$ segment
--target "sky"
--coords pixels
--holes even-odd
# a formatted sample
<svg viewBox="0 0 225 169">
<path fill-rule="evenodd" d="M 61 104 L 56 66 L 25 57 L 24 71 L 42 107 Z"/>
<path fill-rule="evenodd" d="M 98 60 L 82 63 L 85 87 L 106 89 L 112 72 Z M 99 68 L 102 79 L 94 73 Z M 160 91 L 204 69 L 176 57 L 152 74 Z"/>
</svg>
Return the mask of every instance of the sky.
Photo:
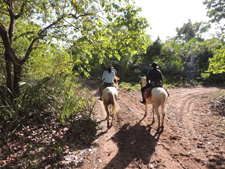
<svg viewBox="0 0 225 169">
<path fill-rule="evenodd" d="M 189 19 L 193 22 L 192 23 L 204 21 L 208 23 L 209 19 L 206 15 L 207 15 L 206 7 L 207 6 L 203 5 L 203 0 L 135 0 L 135 5 L 142 8 L 142 12 L 140 14 L 141 17 L 143 17 L 147 18 L 149 24 L 151 28 L 152 29 L 149 28 L 145 31 L 150 35 L 152 40 L 156 40 L 158 36 L 159 36 L 161 40 L 165 41 L 168 37 L 172 37 L 176 35 L 176 30 L 177 26 L 178 28 L 182 27 L 184 23 L 187 23 Z"/>
</svg>

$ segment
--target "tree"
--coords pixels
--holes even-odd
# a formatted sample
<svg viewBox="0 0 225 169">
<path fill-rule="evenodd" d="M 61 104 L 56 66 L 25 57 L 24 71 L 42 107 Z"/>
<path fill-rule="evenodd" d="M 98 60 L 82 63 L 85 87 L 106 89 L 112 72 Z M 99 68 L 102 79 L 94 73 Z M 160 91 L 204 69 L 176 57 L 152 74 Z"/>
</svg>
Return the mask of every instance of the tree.
<svg viewBox="0 0 225 169">
<path fill-rule="evenodd" d="M 134 7 L 130 4 L 129 0 L 106 0 L 80 1 L 70 0 L 72 1 L 58 0 L 53 1 L 47 0 L 38 0 L 34 1 L 22 0 L 0 0 L 1 17 L 0 20 L 0 32 L 1 40 L 4 46 L 4 54 L 6 74 L 6 80 L 8 89 L 15 95 L 19 95 L 19 83 L 21 80 L 22 69 L 30 57 L 35 48 L 39 47 L 39 43 L 42 41 L 49 42 L 54 41 L 58 43 L 64 41 L 71 42 L 76 40 L 75 46 L 82 55 L 85 61 L 89 59 L 84 57 L 91 57 L 92 55 L 89 49 L 101 51 L 99 58 L 100 62 L 104 58 L 112 53 L 111 49 L 107 51 L 107 47 L 113 46 L 120 46 L 121 53 L 126 51 L 124 49 L 129 50 L 134 53 L 133 46 L 126 48 L 126 45 L 131 42 L 130 39 L 135 38 L 139 32 L 132 32 L 133 26 L 132 24 L 135 19 L 135 26 L 140 28 L 136 30 L 144 29 L 145 25 L 138 24 L 139 17 L 137 15 L 138 10 L 134 10 Z M 131 27 L 127 27 L 128 34 L 123 42 L 123 46 L 115 41 L 110 45 L 110 38 L 114 36 L 112 29 L 105 29 L 107 24 L 108 26 L 116 20 L 118 21 L 111 26 L 115 26 L 116 23 L 119 26 L 125 24 Z M 19 52 L 16 49 L 16 44 L 19 44 L 18 38 L 15 38 L 15 34 L 18 34 L 17 37 L 26 37 L 27 39 L 26 46 L 23 46 L 23 50 Z M 20 32 L 21 25 L 27 26 L 24 32 Z M 96 42 L 100 42 L 95 45 L 87 46 L 91 43 L 95 43 Z M 138 37 L 137 43 L 142 40 Z M 143 47 L 141 44 L 139 48 Z M 105 30 L 106 32 L 100 33 Z M 133 42 L 132 45 L 136 45 Z M 120 55 L 114 55 L 118 57 Z M 122 33 L 120 36 L 123 37 Z"/>
<path fill-rule="evenodd" d="M 131 67 L 135 64 L 137 59 L 137 55 L 141 53 L 145 53 L 146 49 L 146 45 L 148 44 L 149 38 L 146 36 L 145 29 L 148 25 L 148 24 L 145 18 L 138 17 L 138 12 L 141 10 L 132 5 L 128 5 L 122 9 L 119 17 L 113 19 L 113 22 L 108 22 L 104 23 L 104 21 L 100 20 L 96 24 L 101 25 L 101 29 L 95 29 L 92 34 L 87 33 L 87 35 L 82 37 L 75 41 L 72 49 L 74 58 L 76 61 L 76 65 L 73 70 L 82 70 L 86 75 L 88 72 L 88 70 L 91 70 L 91 75 L 96 77 L 101 76 L 103 68 L 109 63 L 113 64 L 114 66 L 117 65 L 118 75 L 121 79 L 126 77 L 129 72 Z M 82 46 L 87 46 L 86 50 Z"/>
<path fill-rule="evenodd" d="M 212 23 L 216 22 L 218 23 L 223 19 L 225 19 L 225 0 L 206 0 L 202 3 L 205 5 L 206 5 L 208 11 L 207 12 L 207 17 L 208 15 L 210 19 L 211 17 L 211 21 Z"/>
<path fill-rule="evenodd" d="M 206 5 L 208 10 L 207 13 L 207 14 L 211 20 L 209 20 L 213 23 L 221 23 L 221 20 L 225 19 L 225 0 L 217 0 L 219 1 L 213 0 L 205 0 L 204 3 L 204 5 Z M 225 55 L 224 53 L 225 49 L 223 45 L 220 49 L 215 50 L 215 54 L 214 57 L 209 59 L 209 66 L 208 71 L 213 73 L 216 74 L 220 74 L 224 72 L 225 72 Z M 220 37 L 222 40 L 224 45 L 224 35 L 225 25 L 222 25 L 221 28 L 221 33 Z"/>
<path fill-rule="evenodd" d="M 225 24 L 221 22 L 221 21 L 225 19 L 225 0 L 206 0 L 202 3 L 205 5 L 206 5 L 207 9 L 207 16 L 211 19 L 210 21 L 211 23 L 215 23 L 219 24 L 218 27 L 221 30 L 215 34 L 219 37 L 218 38 L 222 40 L 224 44 L 224 38 L 225 38 L 224 34 L 225 28 Z"/>
<path fill-rule="evenodd" d="M 225 46 L 220 47 L 222 48 L 216 50 L 215 53 L 214 57 L 209 59 L 209 63 L 210 61 L 209 65 L 208 72 L 212 72 L 214 74 L 221 74 L 225 72 Z"/>
<path fill-rule="evenodd" d="M 206 24 L 202 22 L 197 22 L 193 24 L 192 24 L 191 20 L 188 20 L 188 23 L 184 23 L 182 27 L 180 28 L 176 28 L 177 34 L 175 38 L 177 40 L 179 40 L 187 42 L 191 40 L 193 38 L 197 38 L 201 39 L 201 37 L 202 33 L 206 32 L 210 27 L 210 25 L 208 24 Z"/>
</svg>

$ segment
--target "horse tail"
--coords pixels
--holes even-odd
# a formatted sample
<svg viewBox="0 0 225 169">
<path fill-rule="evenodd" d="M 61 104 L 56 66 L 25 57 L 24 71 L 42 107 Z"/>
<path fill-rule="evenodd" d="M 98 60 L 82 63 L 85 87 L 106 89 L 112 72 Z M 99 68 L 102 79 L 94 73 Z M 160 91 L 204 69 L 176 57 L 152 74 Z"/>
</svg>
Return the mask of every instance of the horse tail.
<svg viewBox="0 0 225 169">
<path fill-rule="evenodd" d="M 112 105 L 112 112 L 111 113 L 113 114 L 117 112 L 120 108 L 117 102 L 117 100 L 115 94 L 111 93 L 109 93 L 109 101 Z"/>
<path fill-rule="evenodd" d="M 161 102 L 162 110 L 164 113 L 164 108 L 168 98 L 168 95 L 166 91 L 165 92 L 161 92 L 160 96 L 161 94 L 160 98 L 161 96 Z"/>
</svg>

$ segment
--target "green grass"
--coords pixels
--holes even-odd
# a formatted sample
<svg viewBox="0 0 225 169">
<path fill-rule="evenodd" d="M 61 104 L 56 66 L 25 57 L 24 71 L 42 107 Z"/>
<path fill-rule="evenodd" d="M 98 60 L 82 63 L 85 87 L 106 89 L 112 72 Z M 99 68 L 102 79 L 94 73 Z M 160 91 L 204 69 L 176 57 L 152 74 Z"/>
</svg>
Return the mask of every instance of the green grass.
<svg viewBox="0 0 225 169">
<path fill-rule="evenodd" d="M 139 82 L 131 82 L 133 83 L 127 82 L 120 82 L 119 85 L 119 87 L 123 89 L 128 91 L 133 90 L 141 90 L 141 87 Z M 186 87 L 193 87 L 201 84 L 198 83 L 193 81 L 193 82 L 188 83 L 188 82 L 175 83 L 163 84 L 164 88 L 171 88 Z"/>
<path fill-rule="evenodd" d="M 123 88 L 122 89 L 130 91 L 131 90 L 140 90 L 141 88 L 140 84 L 138 82 L 134 83 L 123 82 L 119 83 L 119 87 Z"/>
</svg>

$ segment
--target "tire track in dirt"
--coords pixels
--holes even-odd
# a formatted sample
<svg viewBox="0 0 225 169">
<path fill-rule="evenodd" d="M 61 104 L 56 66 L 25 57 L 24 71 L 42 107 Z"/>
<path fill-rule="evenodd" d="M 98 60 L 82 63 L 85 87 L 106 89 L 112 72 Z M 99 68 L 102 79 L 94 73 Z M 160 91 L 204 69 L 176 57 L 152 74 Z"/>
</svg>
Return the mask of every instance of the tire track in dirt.
<svg viewBox="0 0 225 169">
<path fill-rule="evenodd" d="M 154 124 L 151 125 L 152 116 L 151 107 L 149 105 L 147 117 L 143 119 L 144 113 L 144 105 L 140 103 L 141 97 L 140 91 L 127 91 L 120 89 L 118 90 L 119 96 L 118 103 L 121 108 L 116 117 L 115 122 L 109 130 L 106 130 L 106 121 L 103 120 L 106 116 L 104 107 L 101 101 L 97 101 L 96 108 L 98 112 L 98 118 L 102 127 L 99 131 L 100 135 L 95 143 L 99 146 L 91 159 L 99 164 L 89 161 L 89 163 L 84 166 L 92 166 L 91 168 L 103 169 L 114 168 L 119 169 L 144 168 L 172 168 L 181 169 L 187 168 L 193 169 L 197 168 L 206 169 L 210 168 L 208 164 L 210 161 L 209 157 L 215 156 L 216 154 L 209 155 L 212 151 L 210 145 L 206 144 L 207 139 L 202 136 L 204 131 L 199 129 L 199 125 L 202 121 L 202 117 L 208 109 L 208 107 L 204 107 L 201 102 L 208 101 L 206 100 L 220 89 L 211 87 L 209 88 L 200 87 L 198 88 L 187 88 L 169 89 L 170 95 L 167 103 L 164 129 L 162 133 L 155 137 L 153 133 L 155 133 L 154 130 L 157 126 L 157 117 Z M 97 87 L 93 91 L 97 93 Z M 96 93 L 94 97 L 99 97 Z M 223 146 L 221 142 L 219 146 Z"/>
<path fill-rule="evenodd" d="M 182 100 L 182 99 L 181 95 L 182 91 L 177 91 L 172 95 L 176 95 L 177 100 L 170 100 L 170 96 L 169 98 L 166 111 L 165 129 L 162 135 L 162 143 L 161 143 L 163 151 L 171 156 L 172 160 L 176 162 L 177 167 L 174 168 L 200 168 L 189 156 L 179 144 L 179 142 L 181 138 L 180 134 L 181 135 L 182 131 L 176 129 L 178 128 L 182 128 L 184 122 L 182 116 L 179 116 L 180 108 L 176 106 L 179 105 Z M 189 104 L 187 103 L 187 105 L 191 105 Z M 180 104 L 183 105 L 183 104 L 184 103 Z M 167 161 L 169 160 L 168 158 Z"/>
<path fill-rule="evenodd" d="M 207 156 L 206 152 L 208 151 L 207 148 L 203 149 L 199 148 L 197 148 L 197 143 L 202 141 L 202 138 L 196 130 L 196 125 L 198 125 L 199 121 L 200 121 L 198 115 L 197 117 L 198 112 L 195 111 L 196 107 L 199 105 L 199 101 L 204 99 L 202 98 L 206 98 L 214 93 L 219 91 L 219 90 L 215 88 L 216 89 L 211 88 L 210 90 L 206 90 L 205 88 L 199 88 L 195 90 L 193 90 L 189 89 L 185 90 L 185 95 L 181 94 L 184 89 L 180 89 L 180 93 L 177 92 L 175 93 L 176 97 L 174 98 L 181 98 L 176 102 L 173 101 L 169 104 L 173 103 L 171 109 L 170 107 L 170 111 L 176 110 L 175 111 L 175 119 L 176 125 L 171 126 L 175 134 L 172 138 L 174 141 L 174 145 L 175 143 L 182 153 L 180 153 L 178 157 L 180 162 L 184 168 L 207 168 L 206 166 Z M 173 147 L 169 141 L 170 146 L 168 147 Z"/>
<path fill-rule="evenodd" d="M 179 135 L 177 140 L 183 144 L 176 143 L 177 147 L 178 150 L 179 148 L 179 157 L 178 155 L 179 162 L 182 166 L 184 168 L 194 168 L 192 169 L 198 168 L 202 168 L 202 166 L 196 163 L 192 156 L 190 154 L 194 152 L 193 148 L 194 144 L 192 138 L 196 138 L 196 133 L 194 129 L 193 118 L 193 112 L 192 112 L 195 105 L 195 103 L 198 99 L 200 93 L 191 94 L 193 93 L 186 95 L 184 95 L 179 104 L 182 106 L 177 108 L 177 109 L 180 116 L 176 121 L 177 125 L 176 124 L 176 129 Z M 170 137 L 175 140 L 176 140 L 176 135 L 175 137 Z M 192 144 L 192 146 L 189 145 Z"/>
</svg>

